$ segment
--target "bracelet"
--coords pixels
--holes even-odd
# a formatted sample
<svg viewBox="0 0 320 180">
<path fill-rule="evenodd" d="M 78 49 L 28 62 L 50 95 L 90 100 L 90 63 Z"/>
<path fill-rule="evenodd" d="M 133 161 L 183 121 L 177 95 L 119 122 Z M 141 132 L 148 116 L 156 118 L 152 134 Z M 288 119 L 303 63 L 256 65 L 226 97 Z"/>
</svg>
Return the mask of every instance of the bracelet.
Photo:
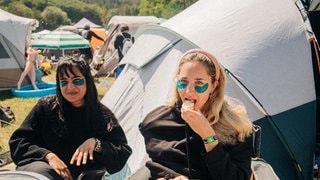
<svg viewBox="0 0 320 180">
<path fill-rule="evenodd" d="M 94 151 L 98 152 L 101 152 L 102 151 L 101 142 L 98 138 L 95 138 L 96 144 L 94 150 Z"/>
<path fill-rule="evenodd" d="M 213 136 L 209 136 L 204 139 L 203 140 L 204 144 L 211 144 L 218 140 L 218 137 L 215 135 L 211 135 Z"/>
</svg>

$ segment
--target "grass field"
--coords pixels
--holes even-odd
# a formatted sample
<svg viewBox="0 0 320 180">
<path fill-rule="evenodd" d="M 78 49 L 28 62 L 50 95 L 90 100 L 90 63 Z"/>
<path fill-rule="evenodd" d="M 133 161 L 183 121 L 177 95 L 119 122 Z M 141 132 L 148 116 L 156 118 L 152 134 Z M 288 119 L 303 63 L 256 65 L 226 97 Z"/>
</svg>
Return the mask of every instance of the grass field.
<svg viewBox="0 0 320 180">
<path fill-rule="evenodd" d="M 5 106 L 10 106 L 15 115 L 16 120 L 10 125 L 5 127 L 0 127 L 0 154 L 9 151 L 8 142 L 9 139 L 12 133 L 22 122 L 33 107 L 37 102 L 39 98 L 19 98 L 12 95 L 10 90 L 6 91 L 0 91 L 0 105 Z M 96 84 L 98 91 L 99 99 L 100 99 L 104 96 L 108 89 L 107 87 L 101 84 L 100 85 L 98 79 L 102 79 L 106 77 L 101 76 L 103 77 L 95 77 Z M 55 82 L 55 73 L 53 70 L 50 75 L 42 77 L 42 81 L 49 82 Z M 115 78 L 111 77 L 106 80 L 111 84 L 113 83 L 114 79 Z"/>
</svg>

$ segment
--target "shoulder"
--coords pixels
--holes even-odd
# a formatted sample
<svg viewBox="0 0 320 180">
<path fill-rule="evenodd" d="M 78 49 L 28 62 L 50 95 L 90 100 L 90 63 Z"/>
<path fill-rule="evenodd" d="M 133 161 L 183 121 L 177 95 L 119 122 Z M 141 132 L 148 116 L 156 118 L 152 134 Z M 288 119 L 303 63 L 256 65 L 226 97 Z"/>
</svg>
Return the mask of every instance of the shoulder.
<svg viewBox="0 0 320 180">
<path fill-rule="evenodd" d="M 178 123 L 180 114 L 179 110 L 177 108 L 166 106 L 161 106 L 159 107 L 158 107 L 149 113 L 147 115 L 144 119 L 140 124 L 139 127 L 142 132 L 148 131 L 148 130 L 160 127 L 167 126 Z"/>
<path fill-rule="evenodd" d="M 53 96 L 48 96 L 40 98 L 36 104 L 29 113 L 27 118 L 25 119 L 29 119 L 32 121 L 46 122 L 50 120 L 48 119 L 54 119 L 56 116 L 57 111 L 59 110 L 57 100 L 56 102 L 56 97 L 55 95 Z"/>
<path fill-rule="evenodd" d="M 160 106 L 156 108 L 155 109 L 148 113 L 145 119 L 145 120 L 150 119 L 157 119 L 165 117 L 172 116 L 175 114 L 176 110 L 176 108 L 174 108 L 167 106 Z"/>
<path fill-rule="evenodd" d="M 131 35 L 128 33 L 123 33 L 123 36 L 126 38 L 131 38 Z"/>
<path fill-rule="evenodd" d="M 52 109 L 52 108 L 57 106 L 58 104 L 56 95 L 49 95 L 51 96 L 46 96 L 39 99 L 37 105 L 40 106 L 50 109 Z"/>
<path fill-rule="evenodd" d="M 100 103 L 97 105 L 99 106 L 99 110 L 101 113 L 108 114 L 112 114 L 113 115 L 112 111 L 106 106 L 104 104 Z"/>
<path fill-rule="evenodd" d="M 116 42 L 122 42 L 124 38 L 123 35 L 120 34 L 116 35 L 115 43 Z"/>
<path fill-rule="evenodd" d="M 116 37 L 117 39 L 124 38 L 122 34 L 120 33 L 116 35 Z"/>
<path fill-rule="evenodd" d="M 114 114 L 108 107 L 101 103 L 99 103 L 99 108 L 98 112 L 99 110 L 98 114 L 99 112 L 102 116 L 105 122 L 110 123 L 114 124 L 112 125 L 116 125 L 118 124 L 118 120 L 116 118 Z"/>
</svg>

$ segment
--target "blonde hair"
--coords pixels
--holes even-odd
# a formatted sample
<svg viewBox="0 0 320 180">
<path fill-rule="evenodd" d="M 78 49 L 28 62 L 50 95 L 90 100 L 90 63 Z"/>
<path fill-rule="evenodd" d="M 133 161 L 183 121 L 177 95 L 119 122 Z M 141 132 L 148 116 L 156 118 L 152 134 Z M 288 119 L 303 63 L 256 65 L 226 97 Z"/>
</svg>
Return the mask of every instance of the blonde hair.
<svg viewBox="0 0 320 180">
<path fill-rule="evenodd" d="M 192 62 L 196 61 L 199 62 L 205 66 L 209 75 L 211 76 L 212 84 L 217 83 L 216 87 L 213 93 L 211 93 L 207 101 L 204 105 L 202 112 L 209 122 L 211 126 L 219 137 L 219 142 L 226 144 L 233 144 L 239 141 L 242 142 L 248 136 L 252 133 L 252 123 L 249 119 L 246 112 L 244 105 L 231 106 L 226 99 L 225 95 L 226 77 L 224 72 L 221 66 L 217 62 L 216 58 L 208 52 L 200 49 L 193 49 L 193 50 L 186 52 L 182 57 L 180 61 L 176 75 L 176 81 L 181 69 L 182 65 L 187 62 Z M 183 104 L 176 87 L 174 96 L 172 100 L 168 102 L 168 106 L 173 107 Z M 217 69 L 220 72 L 216 72 Z"/>
</svg>

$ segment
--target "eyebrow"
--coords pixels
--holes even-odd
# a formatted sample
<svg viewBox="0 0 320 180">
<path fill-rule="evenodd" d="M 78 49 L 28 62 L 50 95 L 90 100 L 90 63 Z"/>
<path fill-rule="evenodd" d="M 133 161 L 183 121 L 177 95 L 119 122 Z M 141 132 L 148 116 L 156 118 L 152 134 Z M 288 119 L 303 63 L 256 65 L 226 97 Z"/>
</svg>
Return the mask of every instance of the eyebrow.
<svg viewBox="0 0 320 180">
<path fill-rule="evenodd" d="M 73 76 L 67 77 L 72 79 L 79 78 L 83 78 L 81 76 L 75 75 Z M 68 78 L 66 78 L 62 77 L 59 79 L 64 80 Z"/>
<path fill-rule="evenodd" d="M 200 80 L 204 80 L 205 81 L 207 79 L 199 78 L 194 79 L 199 81 Z"/>
<path fill-rule="evenodd" d="M 193 79 L 191 80 L 200 81 L 208 81 L 206 79 L 200 78 L 195 78 L 197 79 Z M 181 77 L 180 80 L 189 80 L 189 78 L 185 77 Z"/>
</svg>

